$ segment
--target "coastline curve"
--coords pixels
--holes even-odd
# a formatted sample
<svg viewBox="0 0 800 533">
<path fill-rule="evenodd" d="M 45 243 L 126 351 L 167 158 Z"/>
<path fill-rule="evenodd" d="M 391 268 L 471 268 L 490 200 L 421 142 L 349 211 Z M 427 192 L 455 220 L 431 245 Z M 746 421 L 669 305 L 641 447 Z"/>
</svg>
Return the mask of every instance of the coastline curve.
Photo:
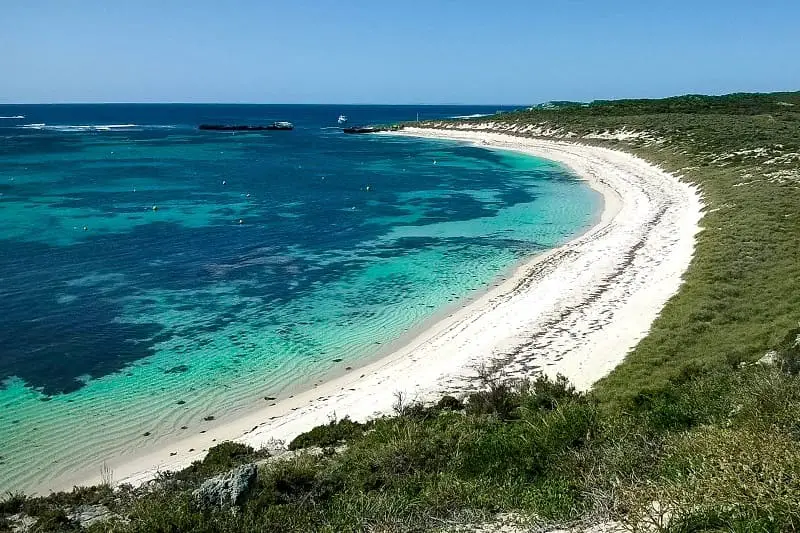
<svg viewBox="0 0 800 533">
<path fill-rule="evenodd" d="M 566 244 L 527 260 L 507 279 L 432 326 L 389 355 L 354 371 L 194 436 L 138 456 L 121 457 L 107 461 L 119 482 L 137 485 L 154 478 L 160 471 L 180 469 L 199 459 L 213 443 L 232 439 L 255 447 L 268 446 L 274 440 L 287 440 L 338 415 L 360 420 L 391 412 L 397 391 L 411 399 L 425 399 L 474 388 L 476 367 L 483 365 L 499 368 L 506 377 L 527 377 L 540 372 L 566 375 L 579 389 L 586 389 L 610 372 L 645 335 L 668 299 L 676 293 L 692 258 L 702 205 L 697 189 L 638 157 L 619 151 L 574 143 L 517 136 L 483 131 L 409 128 L 388 134 L 466 141 L 484 148 L 511 150 L 562 163 L 603 194 L 605 204 L 599 224 Z M 95 466 L 51 481 L 46 489 L 59 490 L 100 481 Z"/>
</svg>

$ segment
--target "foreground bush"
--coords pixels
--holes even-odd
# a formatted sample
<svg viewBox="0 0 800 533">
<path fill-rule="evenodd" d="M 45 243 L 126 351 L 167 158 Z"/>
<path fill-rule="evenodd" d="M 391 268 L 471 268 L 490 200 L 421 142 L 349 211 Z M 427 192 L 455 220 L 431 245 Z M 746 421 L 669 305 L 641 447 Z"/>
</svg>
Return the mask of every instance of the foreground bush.
<svg viewBox="0 0 800 533">
<path fill-rule="evenodd" d="M 510 511 L 542 521 L 563 523 L 589 516 L 624 521 L 636 527 L 658 526 L 665 531 L 737 530 L 744 531 L 786 531 L 797 527 L 800 507 L 800 378 L 779 366 L 733 365 L 723 368 L 687 373 L 666 387 L 645 391 L 618 409 L 601 408 L 592 397 L 575 392 L 563 379 L 522 382 L 489 389 L 489 394 L 470 397 L 462 410 L 443 409 L 438 406 L 411 406 L 401 415 L 375 420 L 367 426 L 347 420 L 332 422 L 298 437 L 299 455 L 261 465 L 256 487 L 240 510 L 198 509 L 190 493 L 208 475 L 264 456 L 245 446 L 228 442 L 211 449 L 207 458 L 149 490 L 110 492 L 108 488 L 84 489 L 31 500 L 14 494 L 0 504 L 3 517 L 21 510 L 39 518 L 43 527 L 76 529 L 65 510 L 84 503 L 103 503 L 120 515 L 112 530 L 125 532 L 424 531 L 467 515 L 473 521 Z M 342 451 L 308 455 L 300 444 L 326 447 L 347 442 Z M 109 524 L 92 526 L 91 531 L 109 531 Z"/>
<path fill-rule="evenodd" d="M 290 442 L 288 446 L 288 450 L 296 450 L 311 447 L 318 447 L 322 448 L 329 447 L 348 442 L 362 435 L 367 427 L 367 425 L 352 421 L 346 417 L 338 421 L 332 420 L 329 424 L 315 427 L 311 431 L 301 434 Z"/>
</svg>

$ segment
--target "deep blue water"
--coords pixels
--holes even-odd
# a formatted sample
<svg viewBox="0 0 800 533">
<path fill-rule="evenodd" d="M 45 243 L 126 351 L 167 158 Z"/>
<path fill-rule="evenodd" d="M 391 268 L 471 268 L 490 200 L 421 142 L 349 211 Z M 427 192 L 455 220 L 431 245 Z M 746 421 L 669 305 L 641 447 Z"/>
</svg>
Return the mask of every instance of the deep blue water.
<svg viewBox="0 0 800 533">
<path fill-rule="evenodd" d="M 0 120 L 0 300 L 4 316 L 0 326 L 0 426 L 4 450 L 0 477 L 25 483 L 24 471 L 47 454 L 59 456 L 60 464 L 76 464 L 89 452 L 65 439 L 67 424 L 83 420 L 82 441 L 92 442 L 91 435 L 126 434 L 120 411 L 135 425 L 157 406 L 162 412 L 151 433 L 169 434 L 175 417 L 193 420 L 214 407 L 244 404 L 266 393 L 278 395 L 289 387 L 368 356 L 449 303 L 482 288 L 524 256 L 559 244 L 592 224 L 602 200 L 556 163 L 454 143 L 383 136 L 345 136 L 335 123 L 342 112 L 354 123 L 379 123 L 496 112 L 496 107 L 430 106 L 121 105 L 85 105 L 0 106 Z M 266 123 L 289 119 L 296 130 L 252 133 L 199 132 L 199 123 Z M 32 438 L 40 453 L 21 454 Z M 114 453 L 114 443 L 104 440 L 104 453 Z"/>
</svg>

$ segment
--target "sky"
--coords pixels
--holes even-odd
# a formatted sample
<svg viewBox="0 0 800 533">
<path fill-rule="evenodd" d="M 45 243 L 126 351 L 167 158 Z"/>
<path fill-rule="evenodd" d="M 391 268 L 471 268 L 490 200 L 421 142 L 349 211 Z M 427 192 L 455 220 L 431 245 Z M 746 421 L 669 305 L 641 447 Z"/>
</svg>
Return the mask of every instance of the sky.
<svg viewBox="0 0 800 533">
<path fill-rule="evenodd" d="M 800 89 L 800 0 L 552 0 L 545 2 L 534 0 L 135 0 L 0 0 L 0 103 L 107 102 L 186 102 L 458 104 L 532 104 L 546 101 L 665 96 L 689 93 L 716 94 Z"/>
</svg>

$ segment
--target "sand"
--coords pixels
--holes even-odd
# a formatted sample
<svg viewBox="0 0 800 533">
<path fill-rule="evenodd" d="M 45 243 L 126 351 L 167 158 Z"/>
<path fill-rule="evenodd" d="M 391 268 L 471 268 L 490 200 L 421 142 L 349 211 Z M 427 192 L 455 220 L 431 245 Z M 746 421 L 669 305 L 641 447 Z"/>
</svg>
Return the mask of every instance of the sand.
<svg viewBox="0 0 800 533">
<path fill-rule="evenodd" d="M 488 148 L 513 150 L 563 163 L 603 195 L 605 204 L 600 223 L 567 244 L 522 263 L 512 275 L 476 299 L 437 321 L 394 352 L 378 360 L 267 407 L 261 408 L 199 434 L 133 455 L 107 459 L 116 483 L 141 484 L 162 471 L 179 469 L 204 456 L 208 447 L 225 440 L 235 440 L 259 448 L 277 440 L 286 441 L 337 416 L 363 420 L 391 412 L 398 392 L 410 400 L 432 399 L 444 393 L 474 389 L 477 366 L 498 365 L 507 377 L 563 374 L 583 390 L 610 372 L 645 335 L 667 300 L 677 291 L 691 259 L 702 206 L 698 190 L 643 160 L 622 152 L 572 143 L 511 136 L 483 131 L 408 129 L 396 134 L 466 141 Z M 68 489 L 75 484 L 98 483 L 101 465 L 87 465 L 86 470 L 55 479 L 40 491 Z"/>
</svg>

